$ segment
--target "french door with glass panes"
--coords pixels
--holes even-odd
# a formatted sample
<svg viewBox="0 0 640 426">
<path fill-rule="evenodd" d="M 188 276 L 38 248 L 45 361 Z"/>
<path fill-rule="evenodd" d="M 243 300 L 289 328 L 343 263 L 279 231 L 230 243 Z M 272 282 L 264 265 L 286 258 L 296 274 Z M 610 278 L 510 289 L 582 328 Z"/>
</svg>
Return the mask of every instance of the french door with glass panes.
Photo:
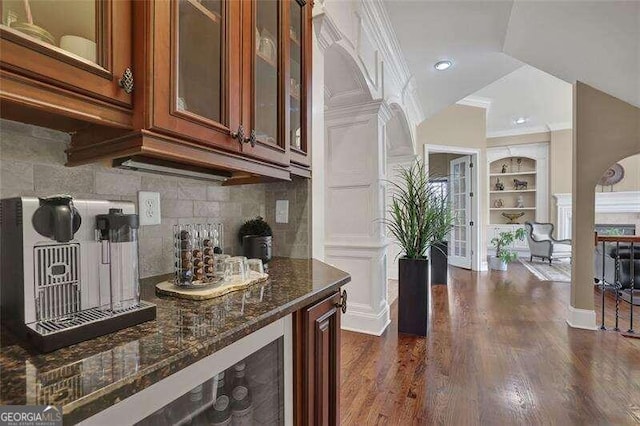
<svg viewBox="0 0 640 426">
<path fill-rule="evenodd" d="M 471 193 L 472 189 L 471 156 L 463 156 L 450 161 L 450 181 L 449 198 L 455 219 L 453 227 L 450 234 L 449 246 L 449 265 L 470 269 L 472 261 L 472 212 Z"/>
</svg>

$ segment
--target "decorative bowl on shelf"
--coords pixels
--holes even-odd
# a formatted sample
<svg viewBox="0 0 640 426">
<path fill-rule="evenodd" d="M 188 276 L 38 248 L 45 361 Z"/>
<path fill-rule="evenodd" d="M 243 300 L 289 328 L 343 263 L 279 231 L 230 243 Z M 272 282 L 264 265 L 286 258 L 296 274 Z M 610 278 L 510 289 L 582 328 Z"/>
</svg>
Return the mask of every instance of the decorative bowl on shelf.
<svg viewBox="0 0 640 426">
<path fill-rule="evenodd" d="M 520 223 L 516 220 L 523 216 L 526 214 L 523 212 L 515 213 L 511 213 L 503 212 L 501 215 L 509 220 L 508 224 L 518 224 Z"/>
</svg>

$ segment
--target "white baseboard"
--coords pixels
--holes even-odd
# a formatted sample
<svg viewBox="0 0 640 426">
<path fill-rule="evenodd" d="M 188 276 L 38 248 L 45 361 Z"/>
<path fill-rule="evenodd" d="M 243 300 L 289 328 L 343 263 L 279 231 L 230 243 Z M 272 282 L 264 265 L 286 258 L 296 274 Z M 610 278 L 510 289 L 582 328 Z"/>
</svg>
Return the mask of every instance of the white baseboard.
<svg viewBox="0 0 640 426">
<path fill-rule="evenodd" d="M 597 330 L 598 328 L 596 324 L 596 314 L 594 310 L 588 310 L 575 308 L 569 305 L 568 308 L 568 312 L 566 321 L 569 326 L 573 328 L 583 329 L 590 330 Z"/>
<path fill-rule="evenodd" d="M 359 311 L 357 306 L 352 307 L 350 304 L 346 313 L 342 315 L 341 322 L 341 329 L 371 335 L 380 336 L 386 329 L 390 323 L 390 316 L 389 305 L 385 302 L 383 307 L 380 312 L 376 314 L 368 312 Z"/>
<path fill-rule="evenodd" d="M 489 270 L 488 263 L 487 261 L 482 261 L 478 270 L 478 271 L 482 272 L 483 271 L 487 271 Z"/>
</svg>

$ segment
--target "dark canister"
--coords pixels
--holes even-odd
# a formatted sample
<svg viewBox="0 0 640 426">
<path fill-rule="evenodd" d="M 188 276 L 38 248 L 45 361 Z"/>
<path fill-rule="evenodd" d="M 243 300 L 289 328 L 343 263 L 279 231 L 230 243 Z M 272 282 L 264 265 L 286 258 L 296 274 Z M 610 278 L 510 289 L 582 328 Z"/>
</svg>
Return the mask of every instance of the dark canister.
<svg viewBox="0 0 640 426">
<path fill-rule="evenodd" d="M 265 265 L 272 259 L 272 236 L 265 236 L 245 235 L 243 239 L 242 247 L 244 256 L 248 258 L 257 258 L 262 260 Z"/>
</svg>

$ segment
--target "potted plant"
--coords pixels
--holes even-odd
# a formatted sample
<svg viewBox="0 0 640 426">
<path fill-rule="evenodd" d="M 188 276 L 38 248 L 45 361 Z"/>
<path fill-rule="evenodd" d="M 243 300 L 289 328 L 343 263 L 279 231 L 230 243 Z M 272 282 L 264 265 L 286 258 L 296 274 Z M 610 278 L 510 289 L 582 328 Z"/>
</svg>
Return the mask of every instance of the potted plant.
<svg viewBox="0 0 640 426">
<path fill-rule="evenodd" d="M 434 195 L 428 184 L 428 177 L 425 172 L 424 165 L 419 161 L 410 167 L 399 169 L 399 182 L 389 182 L 392 195 L 390 209 L 384 222 L 401 247 L 403 254 L 399 261 L 398 328 L 399 332 L 423 336 L 427 335 L 428 313 L 428 301 L 429 287 L 428 283 L 429 269 L 429 262 L 426 256 L 429 248 L 434 240 L 434 236 L 436 224 L 434 204 Z"/>
<path fill-rule="evenodd" d="M 507 271 L 508 263 L 509 263 L 517 259 L 517 253 L 509 249 L 509 247 L 515 240 L 523 240 L 525 236 L 525 232 L 524 228 L 518 228 L 517 230 L 510 232 L 500 232 L 499 237 L 494 237 L 491 241 L 492 246 L 496 249 L 496 256 L 490 256 L 489 260 L 490 268 L 494 270 Z"/>
<path fill-rule="evenodd" d="M 272 259 L 272 231 L 270 226 L 264 221 L 262 217 L 258 217 L 244 223 L 240 228 L 238 232 L 239 239 L 243 248 L 243 254 L 248 258 L 257 258 L 261 259 L 265 265 Z"/>
<path fill-rule="evenodd" d="M 447 196 L 434 194 L 434 200 L 433 205 L 434 211 L 434 228 L 433 241 L 431 245 L 430 255 L 431 269 L 431 285 L 438 284 L 447 284 L 448 270 L 448 237 L 450 232 L 454 225 L 455 219 Z"/>
</svg>

